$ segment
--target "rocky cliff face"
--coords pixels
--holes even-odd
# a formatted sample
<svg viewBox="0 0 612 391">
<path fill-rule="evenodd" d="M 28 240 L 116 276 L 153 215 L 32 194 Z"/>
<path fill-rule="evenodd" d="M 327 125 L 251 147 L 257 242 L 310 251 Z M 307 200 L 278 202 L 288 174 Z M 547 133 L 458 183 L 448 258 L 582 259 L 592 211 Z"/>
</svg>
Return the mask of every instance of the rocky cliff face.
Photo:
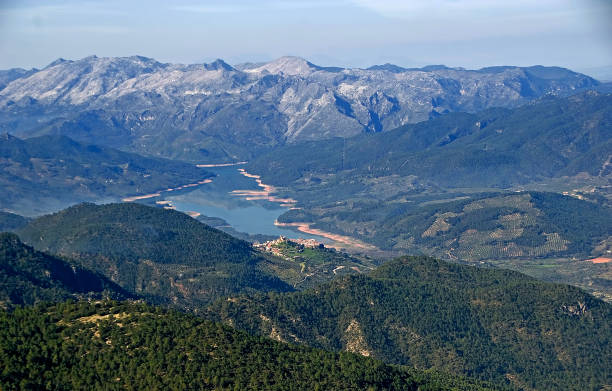
<svg viewBox="0 0 612 391">
<path fill-rule="evenodd" d="M 102 58 L 93 56 L 76 61 L 57 60 L 42 70 L 3 72 L 5 82 L 0 84 L 0 130 L 23 136 L 50 134 L 62 134 L 84 142 L 103 144 L 144 153 L 197 161 L 228 160 L 250 157 L 262 148 L 289 143 L 388 130 L 407 123 L 414 123 L 452 111 L 477 111 L 491 106 L 513 107 L 546 94 L 564 95 L 599 84 L 595 79 L 562 68 L 540 67 L 497 67 L 474 70 L 433 66 L 417 69 L 407 69 L 387 64 L 366 69 L 323 68 L 297 57 L 284 57 L 265 64 L 245 64 L 233 67 L 220 60 L 207 64 L 182 65 L 161 63 L 144 57 Z"/>
</svg>

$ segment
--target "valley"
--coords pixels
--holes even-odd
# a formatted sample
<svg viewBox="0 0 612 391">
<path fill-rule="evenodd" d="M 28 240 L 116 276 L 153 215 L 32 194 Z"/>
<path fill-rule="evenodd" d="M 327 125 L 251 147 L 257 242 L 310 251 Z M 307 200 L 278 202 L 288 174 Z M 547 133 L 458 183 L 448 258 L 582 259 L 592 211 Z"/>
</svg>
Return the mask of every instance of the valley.
<svg viewBox="0 0 612 391">
<path fill-rule="evenodd" d="M 607 300 L 612 296 L 609 267 L 584 263 L 585 259 L 609 256 L 612 227 L 610 170 L 606 171 L 612 127 L 610 95 L 587 93 L 560 99 L 547 98 L 514 110 L 489 110 L 475 115 L 451 114 L 429 121 L 378 134 L 311 142 L 279 148 L 250 162 L 246 168 L 258 173 L 290 197 L 298 200 L 298 209 L 289 210 L 278 218 L 280 223 L 299 225 L 357 239 L 394 255 L 422 253 L 453 261 L 492 265 L 517 270 L 545 280 L 574 284 Z M 549 267 L 542 267 L 545 259 L 553 260 Z M 290 158 L 296 155 L 305 157 L 298 161 Z"/>
<path fill-rule="evenodd" d="M 249 241 L 265 241 L 279 236 L 313 238 L 339 250 L 386 259 L 403 254 L 422 253 L 449 260 L 507 267 L 550 281 L 574 284 L 606 300 L 612 297 L 609 264 L 584 264 L 583 260 L 606 255 L 610 248 L 610 183 L 606 152 L 609 130 L 608 96 L 588 93 L 565 99 L 548 98 L 529 107 L 509 111 L 491 110 L 476 115 L 451 114 L 429 121 L 378 134 L 297 144 L 272 150 L 249 162 L 185 164 L 182 171 L 206 170 L 203 179 L 181 182 L 164 180 L 167 185 L 153 187 L 154 192 L 127 196 L 98 190 L 60 202 L 49 212 L 79 200 L 136 202 L 179 210 Z M 567 124 L 551 118 L 550 111 L 558 111 L 578 125 L 581 118 L 591 118 L 588 123 L 590 142 L 569 139 L 565 142 L 582 145 L 595 160 L 590 163 L 580 157 L 574 162 L 567 159 L 574 155 L 559 156 L 559 163 L 538 168 L 537 156 L 550 147 L 548 137 L 523 152 L 521 167 L 517 167 L 514 159 L 492 162 L 507 153 L 503 149 L 507 142 L 521 143 L 524 138 L 516 126 L 526 119 L 552 135 L 560 129 L 569 129 Z M 56 149 L 80 147 L 86 159 L 100 159 L 94 147 L 86 147 L 65 138 L 43 139 L 46 143 L 58 143 Z M 502 154 L 493 154 L 480 162 L 465 159 L 465 150 L 478 154 L 484 138 L 493 150 L 501 148 Z M 449 156 L 456 174 L 440 176 L 444 159 L 435 156 Z M 573 213 L 562 218 L 561 225 L 552 222 L 559 206 L 564 205 Z M 464 175 L 474 169 L 474 165 L 487 164 L 489 172 L 479 174 L 481 179 Z M 533 194 L 533 190 L 565 194 L 584 203 L 561 198 L 556 201 L 545 193 Z M 143 180 L 159 184 L 155 173 L 142 173 Z M 39 146 L 29 147 L 32 160 L 41 154 Z M 535 195 L 548 210 L 537 206 L 530 200 Z M 33 204 L 37 201 L 24 198 L 16 205 Z M 536 266 L 546 259 L 551 259 L 550 267 Z M 487 132 L 493 127 L 506 128 L 505 132 Z M 412 161 L 426 162 L 434 156 L 433 163 L 414 165 Z M 290 156 L 305 155 L 305 160 L 296 161 Z M 7 141 L 15 143 L 18 139 L 7 136 Z M 39 200 L 41 193 L 29 193 Z M 90 164 L 84 160 L 83 166 L 87 171 Z M 457 187 L 457 178 L 461 178 L 461 187 Z M 168 164 L 159 160 L 158 167 Z M 41 170 L 37 165 L 29 170 Z"/>
<path fill-rule="evenodd" d="M 227 222 L 233 230 L 252 235 L 282 235 L 294 238 L 314 238 L 321 241 L 330 247 L 349 252 L 383 256 L 388 255 L 374 246 L 352 237 L 336 234 L 319 229 L 311 228 L 309 223 L 292 222 L 288 223 L 279 222 L 278 217 L 287 211 L 300 209 L 295 207 L 297 200 L 276 196 L 277 189 L 273 186 L 263 183 L 258 175 L 251 174 L 242 169 L 237 169 L 238 174 L 255 181 L 257 187 L 264 190 L 230 190 L 222 187 L 209 190 L 203 189 L 196 192 L 187 192 L 179 196 L 172 196 L 166 193 L 175 190 L 182 190 L 192 186 L 182 186 L 162 192 L 148 195 L 125 198 L 121 201 L 128 202 L 150 199 L 165 208 L 171 208 L 196 216 L 204 215 L 207 217 L 220 218 Z M 223 177 L 225 181 L 230 178 L 229 182 L 235 188 L 237 181 L 234 174 L 231 170 L 225 169 L 229 165 L 223 164 L 214 164 L 206 166 L 215 173 L 215 168 L 224 167 L 216 172 L 217 177 Z M 212 183 L 213 179 L 208 179 L 197 184 Z M 239 198 L 241 202 L 232 202 L 233 197 Z"/>
<path fill-rule="evenodd" d="M 405 68 L 388 64 L 366 68 L 321 67 L 296 56 L 266 62 L 230 65 L 222 60 L 190 65 L 162 63 L 147 57 L 89 57 L 73 61 L 60 59 L 41 69 L 0 71 L 0 163 L 0 232 L 0 262 L 0 335 L 0 388 L 84 388 L 86 384 L 134 389 L 264 389 L 551 390 L 605 390 L 612 386 L 610 358 L 612 303 L 612 97 L 598 80 L 560 67 L 510 66 L 470 69 L 435 66 Z"/>
<path fill-rule="evenodd" d="M 231 166 L 222 165 L 207 168 L 216 175 L 206 186 L 192 190 L 183 188 L 180 194 L 166 192 L 154 194 L 147 198 L 148 203 L 154 202 L 167 208 L 170 207 L 180 211 L 198 213 L 207 217 L 220 218 L 226 221 L 234 230 L 251 235 L 265 235 L 297 237 L 295 231 L 280 226 L 275 224 L 276 219 L 284 212 L 293 208 L 294 200 L 277 196 L 275 188 L 262 182 L 259 178 Z M 324 237 L 315 233 L 301 233 L 300 235 L 307 238 L 315 238 L 329 242 Z"/>
<path fill-rule="evenodd" d="M 348 236 L 344 236 L 323 231 L 319 229 L 311 228 L 309 223 L 297 222 L 283 223 L 276 220 L 274 225 L 281 227 L 289 227 L 297 229 L 299 232 L 314 235 L 328 239 L 332 241 L 332 247 L 340 247 L 348 250 L 352 252 L 369 252 L 377 250 L 375 246 L 367 244 L 357 239 Z"/>
</svg>

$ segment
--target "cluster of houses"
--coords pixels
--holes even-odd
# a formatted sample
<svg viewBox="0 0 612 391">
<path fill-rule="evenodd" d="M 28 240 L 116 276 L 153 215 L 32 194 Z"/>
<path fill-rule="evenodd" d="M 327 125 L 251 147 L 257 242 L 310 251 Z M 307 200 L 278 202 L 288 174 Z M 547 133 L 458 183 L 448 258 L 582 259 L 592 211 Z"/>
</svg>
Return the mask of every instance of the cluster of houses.
<svg viewBox="0 0 612 391">
<path fill-rule="evenodd" d="M 278 256 L 282 256 L 282 254 L 279 245 L 287 243 L 291 243 L 295 244 L 299 247 L 306 248 L 325 248 L 324 244 L 317 241 L 313 239 L 304 239 L 300 238 L 296 239 L 289 239 L 284 236 L 280 236 L 279 238 L 274 240 L 261 243 L 255 242 L 253 245 L 254 248 L 271 253 Z"/>
</svg>

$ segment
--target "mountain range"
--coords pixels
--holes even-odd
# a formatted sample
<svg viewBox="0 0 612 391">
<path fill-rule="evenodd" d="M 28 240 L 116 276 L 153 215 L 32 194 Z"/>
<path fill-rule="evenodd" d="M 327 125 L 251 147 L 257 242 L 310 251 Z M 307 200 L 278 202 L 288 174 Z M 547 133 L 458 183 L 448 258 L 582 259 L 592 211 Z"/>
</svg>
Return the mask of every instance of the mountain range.
<svg viewBox="0 0 612 391">
<path fill-rule="evenodd" d="M 301 58 L 287 56 L 265 64 L 244 64 L 234 67 L 220 60 L 207 64 L 165 64 L 143 57 L 100 58 L 93 56 L 74 61 L 60 59 L 39 70 L 8 70 L 0 74 L 0 130 L 11 132 L 20 137 L 54 134 L 66 135 L 80 142 L 104 145 L 147 154 L 200 162 L 213 162 L 243 160 L 256 155 L 260 149 L 297 142 L 383 131 L 457 111 L 474 112 L 491 107 L 515 107 L 547 94 L 562 96 L 598 86 L 599 82 L 587 76 L 558 67 L 493 67 L 474 70 L 441 66 L 407 69 L 387 64 L 366 69 L 351 69 L 317 66 Z"/>
<path fill-rule="evenodd" d="M 250 162 L 248 168 L 261 175 L 272 184 L 281 185 L 297 184 L 309 180 L 312 186 L 312 177 L 326 178 L 332 173 L 336 178 L 349 177 L 353 180 L 397 176 L 413 178 L 413 182 L 440 188 L 481 188 L 485 187 L 504 188 L 549 180 L 556 177 L 573 177 L 579 175 L 597 178 L 608 186 L 612 175 L 612 95 L 590 91 L 563 98 L 548 96 L 514 109 L 493 108 L 476 113 L 451 113 L 428 121 L 406 125 L 386 132 L 296 144 L 278 148 Z M 296 154 L 304 158 L 293 159 Z"/>
<path fill-rule="evenodd" d="M 298 57 L 283 57 L 270 62 L 230 65 L 221 60 L 203 64 L 166 64 L 140 56 L 104 58 L 93 56 L 74 61 L 59 59 L 42 69 L 0 70 L 0 232 L 0 257 L 0 388 L 140 389 L 385 389 L 434 390 L 510 389 L 519 390 L 608 390 L 612 386 L 611 363 L 612 271 L 612 97 L 598 80 L 563 68 L 503 66 L 469 70 L 438 65 L 410 69 L 387 63 L 364 69 L 319 66 Z M 275 224 L 290 224 L 303 230 L 356 240 L 358 255 L 282 238 L 257 245 L 238 239 L 223 219 L 175 211 L 172 198 L 162 199 L 161 192 L 186 192 L 197 186 L 219 186 L 218 198 L 233 197 L 236 187 L 223 187 L 224 181 L 251 189 L 237 192 L 254 195 L 244 200 L 261 206 L 271 200 L 292 200 Z M 212 198 L 205 187 L 193 195 Z M 269 240 L 249 233 L 243 238 Z M 548 283 L 502 267 L 525 272 Z"/>
</svg>

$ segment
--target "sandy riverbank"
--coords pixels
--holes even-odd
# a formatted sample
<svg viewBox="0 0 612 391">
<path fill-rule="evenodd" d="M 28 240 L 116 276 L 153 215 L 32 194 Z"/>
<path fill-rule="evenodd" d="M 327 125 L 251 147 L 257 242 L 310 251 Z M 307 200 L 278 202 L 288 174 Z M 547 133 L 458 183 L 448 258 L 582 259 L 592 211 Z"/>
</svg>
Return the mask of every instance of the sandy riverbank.
<svg viewBox="0 0 612 391">
<path fill-rule="evenodd" d="M 206 179 L 201 181 L 194 183 L 183 185 L 173 188 L 169 188 L 156 193 L 127 197 L 122 199 L 123 202 L 129 202 L 156 197 L 162 196 L 162 193 L 175 191 L 198 186 L 212 182 L 212 179 Z"/>
<path fill-rule="evenodd" d="M 289 227 L 294 228 L 301 232 L 326 238 L 333 242 L 326 246 L 333 247 L 338 249 L 343 248 L 348 248 L 360 251 L 368 251 L 377 250 L 376 247 L 363 242 L 357 239 L 346 236 L 335 234 L 310 227 L 310 223 L 281 223 L 275 220 L 274 225 L 281 227 Z M 274 186 L 263 183 L 259 175 L 248 173 L 244 168 L 237 169 L 243 176 L 254 179 L 258 185 L 263 190 L 235 190 L 230 192 L 231 195 L 243 197 L 247 200 L 265 200 L 277 203 L 284 207 L 291 209 L 299 209 L 295 207 L 297 201 L 290 198 L 280 198 L 272 194 L 277 190 Z"/>
<path fill-rule="evenodd" d="M 151 193 L 153 194 L 149 194 L 137 196 L 127 197 L 122 199 L 123 202 L 131 202 L 144 199 L 150 198 L 157 197 L 161 195 L 161 193 Z"/>
<path fill-rule="evenodd" d="M 275 220 L 274 225 L 281 227 L 289 227 L 296 228 L 298 231 L 327 238 L 336 244 L 326 245 L 329 247 L 340 248 L 344 247 L 362 250 L 376 250 L 376 247 L 351 237 L 341 235 L 328 232 L 318 229 L 310 227 L 310 223 L 299 222 L 289 223 L 282 223 Z"/>
<path fill-rule="evenodd" d="M 231 195 L 243 197 L 247 200 L 268 200 L 266 201 L 277 203 L 284 207 L 292 207 L 297 201 L 290 198 L 282 198 L 272 195 L 277 191 L 274 186 L 263 183 L 259 175 L 251 174 L 243 169 L 238 169 L 241 175 L 246 176 L 244 177 L 255 179 L 256 184 L 264 190 L 234 190 L 230 192 Z"/>
<path fill-rule="evenodd" d="M 197 167 L 202 168 L 206 168 L 223 167 L 227 167 L 239 165 L 243 165 L 249 162 L 245 161 L 242 161 L 242 162 L 229 163 L 209 164 L 200 164 L 196 165 Z"/>
<path fill-rule="evenodd" d="M 161 200 L 155 202 L 156 204 L 161 206 L 165 209 L 177 210 L 176 208 L 170 200 Z M 180 212 L 184 213 L 193 218 L 195 218 L 200 217 L 201 213 L 194 211 L 182 211 Z"/>
</svg>

